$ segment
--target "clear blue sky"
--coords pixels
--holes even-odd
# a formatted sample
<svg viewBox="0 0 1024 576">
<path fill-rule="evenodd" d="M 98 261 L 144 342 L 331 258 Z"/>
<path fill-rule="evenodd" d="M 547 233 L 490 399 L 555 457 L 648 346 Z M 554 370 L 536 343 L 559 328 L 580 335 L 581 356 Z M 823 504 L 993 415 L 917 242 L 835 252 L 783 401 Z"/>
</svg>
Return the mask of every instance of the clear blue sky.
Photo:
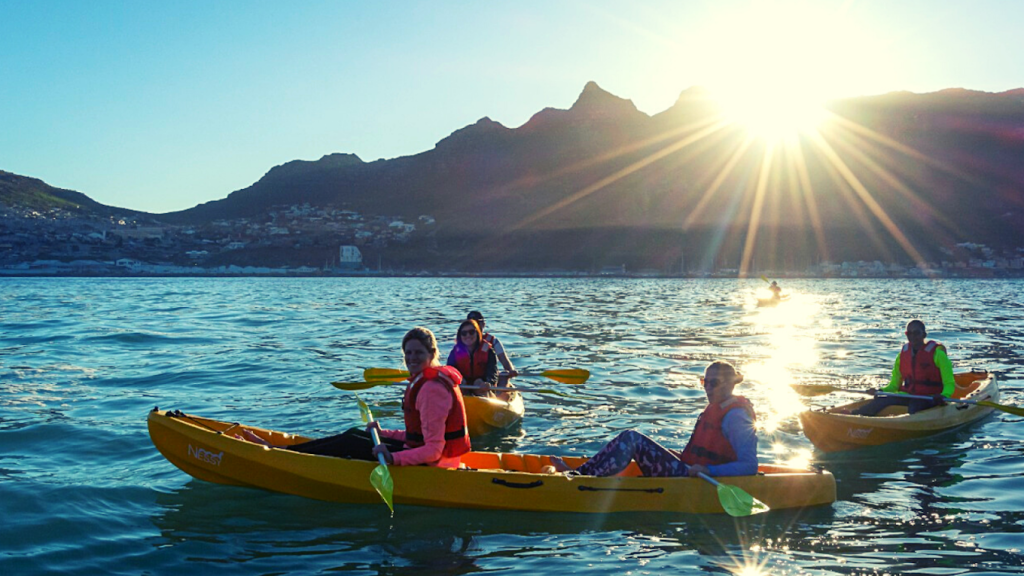
<svg viewBox="0 0 1024 576">
<path fill-rule="evenodd" d="M 725 70 L 736 76 L 744 73 L 714 59 L 724 43 L 745 52 L 757 52 L 730 35 L 730 26 L 769 3 L 740 0 L 593 2 L 396 1 L 392 2 L 228 0 L 120 1 L 0 0 L 0 168 L 84 193 L 102 203 L 153 212 L 178 210 L 221 198 L 258 180 L 273 166 L 295 159 L 313 160 L 332 152 L 355 153 L 366 161 L 420 153 L 454 131 L 485 116 L 514 128 L 545 107 L 568 108 L 590 79 L 651 115 L 670 107 L 683 90 Z M 926 92 L 955 86 L 994 92 L 1024 86 L 1020 28 L 1024 21 L 1024 0 L 814 2 L 854 35 L 825 34 L 805 41 L 807 55 L 844 54 L 832 70 L 836 96 L 898 91 Z M 786 2 L 787 9 L 809 10 L 812 3 Z M 843 37 L 846 45 L 818 46 Z"/>
</svg>

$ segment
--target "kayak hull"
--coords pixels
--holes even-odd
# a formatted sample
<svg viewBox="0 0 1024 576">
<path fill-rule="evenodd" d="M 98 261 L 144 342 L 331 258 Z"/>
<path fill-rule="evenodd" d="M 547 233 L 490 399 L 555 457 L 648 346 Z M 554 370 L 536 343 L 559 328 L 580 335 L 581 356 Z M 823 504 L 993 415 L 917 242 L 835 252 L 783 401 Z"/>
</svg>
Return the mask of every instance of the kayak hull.
<svg viewBox="0 0 1024 576">
<path fill-rule="evenodd" d="M 518 392 L 513 392 L 507 401 L 492 397 L 485 397 L 465 395 L 464 400 L 466 408 L 467 426 L 471 438 L 478 437 L 509 429 L 521 421 L 525 412 L 525 408 L 522 394 Z"/>
<path fill-rule="evenodd" d="M 950 403 L 913 414 L 908 414 L 905 407 L 889 407 L 876 416 L 860 416 L 847 413 L 871 400 L 864 400 L 822 410 L 808 410 L 799 415 L 804 434 L 822 452 L 837 452 L 916 439 L 950 431 L 975 422 L 991 414 L 994 408 L 970 404 Z M 995 376 L 986 372 L 956 374 L 958 385 L 954 398 L 998 403 L 999 391 Z"/>
<path fill-rule="evenodd" d="M 714 486 L 697 478 L 644 478 L 634 464 L 619 476 L 603 478 L 540 473 L 542 467 L 550 463 L 547 456 L 472 452 L 462 457 L 467 469 L 449 469 L 426 466 L 390 466 L 395 504 L 461 508 L 585 513 L 662 512 L 706 514 L 724 513 Z M 326 501 L 379 504 L 381 499 L 368 480 L 377 462 L 304 454 L 239 440 L 231 433 L 241 425 L 156 409 L 148 415 L 148 429 L 155 447 L 175 466 L 198 479 L 216 483 L 252 487 Z M 829 472 L 765 465 L 756 476 L 723 478 L 719 480 L 743 489 L 775 510 L 831 504 L 836 498 L 835 480 Z M 283 446 L 309 440 L 301 436 L 244 426 L 274 444 Z M 566 457 L 570 465 L 580 465 L 585 459 Z"/>
</svg>

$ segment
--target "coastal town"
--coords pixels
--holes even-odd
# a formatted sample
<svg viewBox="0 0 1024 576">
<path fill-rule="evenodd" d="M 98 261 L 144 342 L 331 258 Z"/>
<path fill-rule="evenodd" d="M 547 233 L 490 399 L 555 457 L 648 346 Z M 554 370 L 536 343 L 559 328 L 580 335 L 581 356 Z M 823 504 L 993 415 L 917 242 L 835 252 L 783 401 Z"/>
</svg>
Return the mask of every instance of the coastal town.
<svg viewBox="0 0 1024 576">
<path fill-rule="evenodd" d="M 432 215 L 420 215 L 413 223 L 394 216 L 361 214 L 351 210 L 313 207 L 308 204 L 278 206 L 261 217 L 217 220 L 205 225 L 169 224 L 128 212 L 117 216 L 82 215 L 59 207 L 44 211 L 0 205 L 0 276 L 58 276 L 289 275 L 312 276 L 349 275 L 474 275 L 670 277 L 738 277 L 741 270 L 726 263 L 710 268 L 692 268 L 682 261 L 674 270 L 629 269 L 625 266 L 603 266 L 590 270 L 483 271 L 449 270 L 425 270 L 389 267 L 380 257 L 369 259 L 367 254 L 379 254 L 384 248 L 432 242 L 437 226 Z M 978 278 L 1024 276 L 1024 248 L 997 250 L 981 244 L 966 242 L 942 250 L 942 261 L 910 263 L 874 261 L 821 261 L 793 270 L 750 270 L 747 275 L 769 274 L 774 277 L 881 278 L 963 277 Z"/>
</svg>

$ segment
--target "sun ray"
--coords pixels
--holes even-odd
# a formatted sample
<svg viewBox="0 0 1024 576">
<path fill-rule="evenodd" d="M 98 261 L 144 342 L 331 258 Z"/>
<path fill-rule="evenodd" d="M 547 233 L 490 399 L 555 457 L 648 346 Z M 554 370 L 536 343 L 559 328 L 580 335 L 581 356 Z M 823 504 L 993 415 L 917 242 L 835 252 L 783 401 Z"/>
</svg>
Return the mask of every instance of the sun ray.
<svg viewBox="0 0 1024 576">
<path fill-rule="evenodd" d="M 775 151 L 775 145 L 771 144 L 767 148 L 761 162 L 754 197 L 754 203 L 751 209 L 751 215 L 746 236 L 739 273 L 740 278 L 745 277 L 749 270 L 760 221 L 761 213 L 765 198 L 768 180 L 771 172 L 773 159 Z"/>
<path fill-rule="evenodd" d="M 819 133 L 813 133 L 812 139 L 824 156 L 839 172 L 864 204 L 906 252 L 917 262 L 923 262 L 924 258 L 885 212 L 871 194 L 828 142 Z"/>
<path fill-rule="evenodd" d="M 524 219 L 512 227 L 513 230 L 525 227 L 588 196 L 593 193 L 677 151 L 712 135 L 728 126 L 727 122 L 720 120 L 719 121 L 650 155 L 627 166 L 591 184 L 548 207 Z"/>
<path fill-rule="evenodd" d="M 747 136 L 741 145 L 736 149 L 703 195 L 701 199 L 684 222 L 682 228 L 685 230 L 691 227 L 698 217 L 701 216 L 704 210 L 717 191 L 725 181 L 753 143 L 755 138 Z"/>
<path fill-rule="evenodd" d="M 829 254 L 824 228 L 822 223 L 806 163 L 802 147 L 797 141 L 793 149 L 795 158 L 793 165 L 798 175 L 799 189 L 807 205 L 809 216 L 819 247 L 819 252 L 828 260 Z"/>
</svg>

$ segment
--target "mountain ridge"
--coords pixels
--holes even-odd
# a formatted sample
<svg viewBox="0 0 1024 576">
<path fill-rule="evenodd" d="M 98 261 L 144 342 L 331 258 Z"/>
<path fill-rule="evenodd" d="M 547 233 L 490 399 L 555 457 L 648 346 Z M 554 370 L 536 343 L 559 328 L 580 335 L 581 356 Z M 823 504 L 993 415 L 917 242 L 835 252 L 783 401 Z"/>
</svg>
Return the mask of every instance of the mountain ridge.
<svg viewBox="0 0 1024 576">
<path fill-rule="evenodd" d="M 509 128 L 486 117 L 452 132 L 428 151 L 366 163 L 353 153 L 331 153 L 313 161 L 294 160 L 271 168 L 260 180 L 219 200 L 154 217 L 178 224 L 256 216 L 275 206 L 306 203 L 414 219 L 423 214 L 436 216 L 441 231 L 435 244 L 456 252 L 485 238 L 503 238 L 522 244 L 511 246 L 512 255 L 480 250 L 467 258 L 486 263 L 521 261 L 539 250 L 559 251 L 573 232 L 594 246 L 578 246 L 578 253 L 614 252 L 627 245 L 673 255 L 639 258 L 644 261 L 673 260 L 688 252 L 725 251 L 732 260 L 751 243 L 767 253 L 749 257 L 771 259 L 771 251 L 806 252 L 805 258 L 826 258 L 839 251 L 915 258 L 934 255 L 936 248 L 968 240 L 1024 247 L 1020 223 L 1024 192 L 1024 88 L 993 93 L 954 89 L 925 94 L 900 92 L 830 101 L 833 126 L 800 138 L 804 166 L 800 178 L 786 167 L 796 153 L 748 139 L 741 126 L 725 124 L 718 105 L 707 90 L 696 86 L 683 91 L 672 107 L 651 116 L 589 81 L 569 109 L 544 108 L 519 127 Z M 779 159 L 779 168 L 768 176 L 761 198 L 757 199 L 758 176 L 769 153 Z M 672 237 L 646 243 L 636 238 L 665 234 Z M 715 242 L 699 235 L 715 229 L 722 238 Z"/>
</svg>

